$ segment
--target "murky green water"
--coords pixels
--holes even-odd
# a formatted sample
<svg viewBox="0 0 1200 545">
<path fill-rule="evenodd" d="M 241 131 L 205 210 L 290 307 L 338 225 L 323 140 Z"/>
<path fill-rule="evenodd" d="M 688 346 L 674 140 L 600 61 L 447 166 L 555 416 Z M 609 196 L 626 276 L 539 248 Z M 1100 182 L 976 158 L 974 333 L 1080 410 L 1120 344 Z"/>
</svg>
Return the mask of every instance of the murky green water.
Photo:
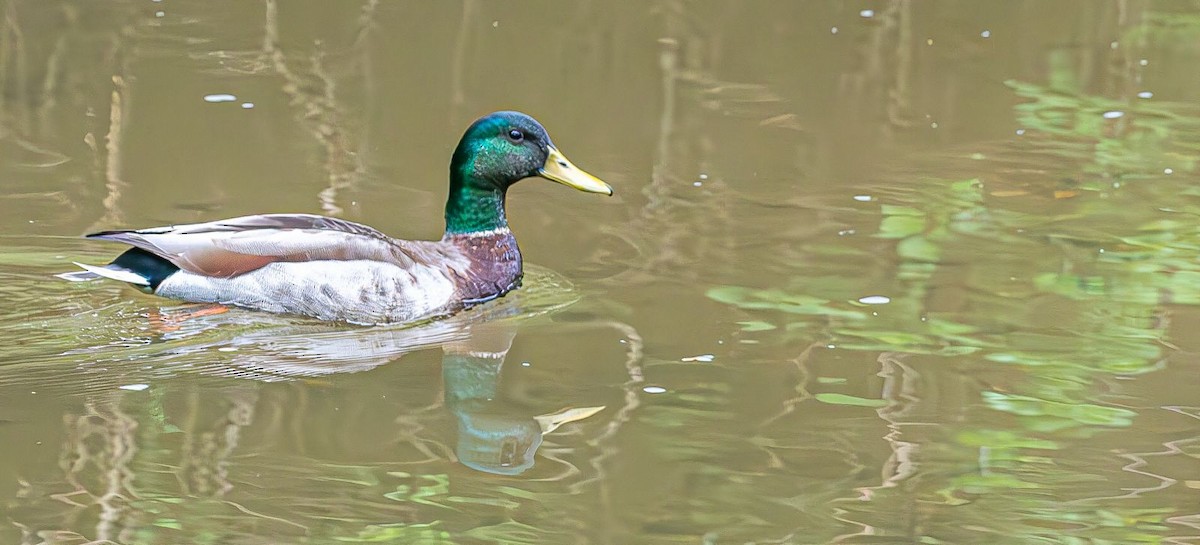
<svg viewBox="0 0 1200 545">
<path fill-rule="evenodd" d="M 8 0 L 0 35 L 0 544 L 514 543 L 924 543 L 1190 543 L 1200 536 L 1200 92 L 1200 3 L 1183 1 L 923 2 L 236 2 Z M 406 238 L 439 238 L 448 156 L 467 122 L 497 108 L 537 115 L 571 159 L 615 185 L 617 196 L 604 200 L 530 180 L 510 193 L 510 217 L 532 270 L 521 292 L 452 319 L 408 328 L 360 328 L 240 311 L 210 315 L 112 283 L 70 284 L 51 277 L 77 261 L 102 262 L 118 248 L 76 238 L 89 230 L 200 221 L 260 212 L 319 212 L 370 224 Z"/>
</svg>

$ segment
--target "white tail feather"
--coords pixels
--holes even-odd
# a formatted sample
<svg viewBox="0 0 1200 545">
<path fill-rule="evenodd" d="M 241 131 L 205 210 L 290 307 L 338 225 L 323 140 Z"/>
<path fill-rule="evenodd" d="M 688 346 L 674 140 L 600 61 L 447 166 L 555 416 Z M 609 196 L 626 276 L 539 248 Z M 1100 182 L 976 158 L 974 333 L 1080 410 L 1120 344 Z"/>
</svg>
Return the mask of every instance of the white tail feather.
<svg viewBox="0 0 1200 545">
<path fill-rule="evenodd" d="M 124 268 L 119 268 L 112 265 L 101 267 L 93 266 L 77 262 L 73 263 L 86 271 L 86 272 L 63 273 L 55 276 L 72 281 L 83 281 L 101 277 L 107 278 L 141 286 L 148 286 L 150 283 L 148 279 L 129 270 Z"/>
</svg>

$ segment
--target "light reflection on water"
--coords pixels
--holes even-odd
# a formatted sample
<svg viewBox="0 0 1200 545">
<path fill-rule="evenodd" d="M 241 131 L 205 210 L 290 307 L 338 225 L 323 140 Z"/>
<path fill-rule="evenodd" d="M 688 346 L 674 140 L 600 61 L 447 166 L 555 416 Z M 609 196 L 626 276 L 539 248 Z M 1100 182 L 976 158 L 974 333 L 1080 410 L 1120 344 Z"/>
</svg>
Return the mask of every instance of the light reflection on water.
<svg viewBox="0 0 1200 545">
<path fill-rule="evenodd" d="M 984 4 L 897 2 L 874 5 L 654 1 L 499 4 L 463 3 L 249 4 L 9 2 L 0 41 L 0 306 L 0 543 L 230 543 L 1077 543 L 1186 542 L 1197 537 L 1197 305 L 1200 299 L 1197 162 L 1200 138 L 1193 6 L 1163 2 Z M 74 238 L 85 230 L 200 221 L 259 212 L 331 213 L 408 238 L 438 238 L 448 151 L 471 118 L 502 107 L 533 112 L 580 163 L 615 185 L 617 195 L 601 205 L 532 181 L 513 189 L 510 217 L 532 270 L 525 289 L 459 317 L 408 328 L 357 328 L 240 311 L 183 319 L 196 311 L 111 284 L 77 286 L 49 276 L 112 253 Z M 521 54 L 535 32 L 539 54 Z"/>
</svg>

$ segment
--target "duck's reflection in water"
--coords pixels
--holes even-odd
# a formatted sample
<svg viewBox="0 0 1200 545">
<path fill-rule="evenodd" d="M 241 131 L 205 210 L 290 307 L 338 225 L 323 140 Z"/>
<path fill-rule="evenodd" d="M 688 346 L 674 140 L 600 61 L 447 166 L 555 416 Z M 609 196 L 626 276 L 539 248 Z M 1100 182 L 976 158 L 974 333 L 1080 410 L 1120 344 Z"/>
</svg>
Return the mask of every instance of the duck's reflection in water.
<svg viewBox="0 0 1200 545">
<path fill-rule="evenodd" d="M 584 419 L 601 411 L 604 407 L 568 408 L 554 413 L 537 415 L 515 403 L 502 398 L 499 387 L 503 365 L 516 331 L 514 327 L 480 327 L 465 341 L 443 344 L 442 370 L 447 407 L 456 418 L 458 427 L 455 451 L 461 463 L 476 470 L 503 475 L 517 475 L 533 466 L 535 454 L 544 434 L 550 433 L 563 424 Z"/>
<path fill-rule="evenodd" d="M 459 461 L 470 468 L 496 474 L 517 475 L 531 468 L 544 435 L 566 424 L 590 417 L 605 408 L 593 406 L 559 408 L 549 413 L 506 399 L 500 387 L 505 360 L 520 325 L 531 318 L 553 312 L 573 303 L 577 299 L 569 283 L 554 273 L 534 267 L 536 288 L 517 291 L 498 301 L 446 319 L 407 327 L 338 328 L 323 324 L 283 324 L 218 341 L 202 348 L 231 355 L 205 366 L 203 373 L 248 378 L 269 382 L 368 371 L 397 360 L 410 353 L 439 347 L 442 351 L 442 375 L 444 383 L 444 405 L 456 420 L 457 436 L 453 450 Z M 397 421 L 409 422 L 414 415 L 401 415 Z M 214 317 L 215 323 L 228 318 Z"/>
</svg>

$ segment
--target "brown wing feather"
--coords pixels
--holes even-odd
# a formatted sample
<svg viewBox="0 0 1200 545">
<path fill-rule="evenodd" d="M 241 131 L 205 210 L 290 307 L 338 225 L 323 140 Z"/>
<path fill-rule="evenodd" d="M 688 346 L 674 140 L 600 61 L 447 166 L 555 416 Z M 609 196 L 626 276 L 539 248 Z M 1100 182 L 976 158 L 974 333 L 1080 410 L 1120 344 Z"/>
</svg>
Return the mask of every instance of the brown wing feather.
<svg viewBox="0 0 1200 545">
<path fill-rule="evenodd" d="M 143 249 L 167 260 L 184 270 L 208 276 L 229 277 L 245 273 L 277 261 L 350 260 L 369 260 L 390 262 L 402 267 L 409 267 L 418 262 L 426 263 L 433 259 L 452 257 L 440 248 L 432 248 L 439 243 L 415 243 L 395 240 L 368 226 L 340 219 L 306 214 L 270 214 L 227 219 L 204 223 L 170 226 L 128 231 L 109 231 L 92 234 L 87 237 L 117 241 Z"/>
</svg>

